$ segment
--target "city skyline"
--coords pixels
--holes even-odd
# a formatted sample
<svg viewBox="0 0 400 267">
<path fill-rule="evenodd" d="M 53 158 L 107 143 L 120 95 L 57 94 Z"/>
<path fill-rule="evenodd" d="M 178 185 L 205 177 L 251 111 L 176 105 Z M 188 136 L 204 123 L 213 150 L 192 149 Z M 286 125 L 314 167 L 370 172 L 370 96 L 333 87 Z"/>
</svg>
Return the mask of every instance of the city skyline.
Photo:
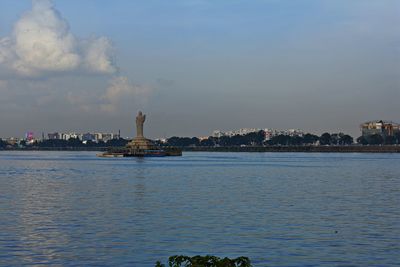
<svg viewBox="0 0 400 267">
<path fill-rule="evenodd" d="M 29 130 L 36 133 L 73 130 L 78 131 L 109 131 L 120 128 L 123 133 L 134 133 L 134 114 L 142 108 L 151 118 L 146 128 L 149 137 L 172 136 L 196 136 L 207 135 L 216 129 L 226 130 L 243 128 L 262 127 L 281 129 L 298 128 L 308 132 L 346 132 L 356 137 L 360 132 L 359 126 L 362 122 L 377 119 L 398 121 L 399 108 L 396 101 L 400 95 L 400 33 L 395 26 L 400 23 L 398 1 L 251 1 L 167 1 L 121 1 L 111 4 L 104 1 L 54 1 L 42 0 L 20 1 L 3 0 L 0 5 L 0 136 L 20 136 Z"/>
</svg>

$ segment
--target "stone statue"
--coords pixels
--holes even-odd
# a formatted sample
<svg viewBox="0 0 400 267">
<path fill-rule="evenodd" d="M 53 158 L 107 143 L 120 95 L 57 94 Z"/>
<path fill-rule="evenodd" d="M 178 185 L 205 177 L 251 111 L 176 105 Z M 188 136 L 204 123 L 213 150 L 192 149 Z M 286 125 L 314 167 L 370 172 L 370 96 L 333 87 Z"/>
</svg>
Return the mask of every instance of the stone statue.
<svg viewBox="0 0 400 267">
<path fill-rule="evenodd" d="M 137 133 L 137 137 L 144 137 L 143 132 L 143 127 L 146 117 L 146 115 L 143 115 L 141 111 L 140 110 L 136 118 L 136 125 Z"/>
</svg>

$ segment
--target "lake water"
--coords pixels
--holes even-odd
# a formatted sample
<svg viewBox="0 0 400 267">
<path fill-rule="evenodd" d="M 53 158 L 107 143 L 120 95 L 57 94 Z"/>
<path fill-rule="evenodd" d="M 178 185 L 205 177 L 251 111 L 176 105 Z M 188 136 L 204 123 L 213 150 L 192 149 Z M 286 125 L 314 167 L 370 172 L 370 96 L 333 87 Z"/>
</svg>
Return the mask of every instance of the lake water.
<svg viewBox="0 0 400 267">
<path fill-rule="evenodd" d="M 156 261 L 166 262 L 169 256 L 177 254 L 196 255 L 212 254 L 223 257 L 248 256 L 256 266 L 400 266 L 400 154 L 339 154 L 267 153 L 184 153 L 184 157 L 104 159 L 96 157 L 94 152 L 4 152 L 0 153 L 0 266 L 36 265 L 154 266 Z"/>
</svg>

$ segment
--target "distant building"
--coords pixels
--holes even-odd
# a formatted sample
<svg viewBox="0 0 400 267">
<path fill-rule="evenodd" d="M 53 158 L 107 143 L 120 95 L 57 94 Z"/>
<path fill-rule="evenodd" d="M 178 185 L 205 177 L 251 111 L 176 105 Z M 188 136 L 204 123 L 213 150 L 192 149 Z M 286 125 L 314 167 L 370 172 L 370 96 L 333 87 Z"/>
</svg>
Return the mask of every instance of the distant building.
<svg viewBox="0 0 400 267">
<path fill-rule="evenodd" d="M 57 140 L 61 139 L 60 136 L 61 135 L 57 132 L 53 133 L 48 133 L 48 139 L 51 140 Z"/>
<path fill-rule="evenodd" d="M 264 131 L 265 135 L 265 140 L 267 141 L 271 139 L 272 137 L 280 135 L 285 135 L 293 137 L 294 136 L 303 136 L 304 132 L 298 129 L 278 130 L 266 128 L 265 129 L 251 128 L 243 128 L 238 130 L 230 131 L 225 132 L 218 130 L 213 131 L 212 136 L 218 138 L 225 136 L 231 137 L 237 135 L 248 135 L 246 134 L 262 131 Z"/>
<path fill-rule="evenodd" d="M 14 137 L 9 137 L 11 138 L 6 138 L 5 141 L 10 145 L 15 145 L 20 143 L 18 142 L 22 141 L 18 138 Z"/>
<path fill-rule="evenodd" d="M 218 138 L 224 136 L 233 137 L 231 136 L 240 135 L 245 135 L 251 133 L 260 131 L 262 129 L 250 128 L 240 128 L 242 129 L 232 131 L 222 132 L 224 131 L 217 130 L 213 131 L 212 136 Z"/>
<path fill-rule="evenodd" d="M 80 139 L 84 142 L 91 141 L 94 141 L 92 142 L 96 141 L 96 135 L 91 133 L 86 133 L 82 135 L 82 139 Z"/>
<path fill-rule="evenodd" d="M 56 132 L 54 133 L 48 133 L 47 135 L 49 140 L 67 140 L 67 141 L 72 138 L 87 142 L 88 141 L 97 142 L 102 141 L 106 142 L 115 139 L 119 139 L 120 137 L 120 133 L 88 133 L 82 134 L 73 132 L 67 133 L 60 133 Z"/>
<path fill-rule="evenodd" d="M 27 132 L 25 136 L 25 140 L 27 144 L 33 144 L 35 142 L 34 133 L 32 132 Z"/>
<path fill-rule="evenodd" d="M 225 133 L 219 130 L 214 130 L 212 134 L 213 137 L 218 138 L 219 138 L 225 135 Z"/>
<path fill-rule="evenodd" d="M 77 133 L 72 132 L 70 133 L 63 133 L 59 134 L 59 139 L 63 140 L 67 140 L 72 139 L 72 138 L 81 140 L 82 137 L 81 134 L 77 134 Z"/>
<path fill-rule="evenodd" d="M 368 138 L 369 136 L 376 135 L 376 134 L 382 136 L 384 139 L 390 136 L 394 136 L 396 133 L 400 133 L 400 124 L 391 121 L 375 120 L 377 121 L 372 121 L 366 122 L 360 125 L 361 130 L 362 132 L 362 136 Z"/>
</svg>

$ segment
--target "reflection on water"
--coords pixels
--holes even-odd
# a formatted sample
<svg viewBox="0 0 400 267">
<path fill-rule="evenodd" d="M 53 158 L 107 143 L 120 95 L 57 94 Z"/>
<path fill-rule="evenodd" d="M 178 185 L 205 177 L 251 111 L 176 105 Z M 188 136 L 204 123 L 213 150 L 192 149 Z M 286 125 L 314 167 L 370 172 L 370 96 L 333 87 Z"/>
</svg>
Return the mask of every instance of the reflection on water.
<svg viewBox="0 0 400 267">
<path fill-rule="evenodd" d="M 251 258 L 255 266 L 315 265 L 320 266 L 345 265 L 365 266 L 370 265 L 393 266 L 400 262 L 400 154 L 352 154 L 228 153 L 186 153 L 183 157 L 165 158 L 98 159 L 94 153 L 38 152 L 0 152 L 0 266 L 39 265 L 96 265 L 153 266 L 157 260 L 165 260 L 173 254 L 212 254 L 231 257 L 244 255 Z"/>
</svg>

